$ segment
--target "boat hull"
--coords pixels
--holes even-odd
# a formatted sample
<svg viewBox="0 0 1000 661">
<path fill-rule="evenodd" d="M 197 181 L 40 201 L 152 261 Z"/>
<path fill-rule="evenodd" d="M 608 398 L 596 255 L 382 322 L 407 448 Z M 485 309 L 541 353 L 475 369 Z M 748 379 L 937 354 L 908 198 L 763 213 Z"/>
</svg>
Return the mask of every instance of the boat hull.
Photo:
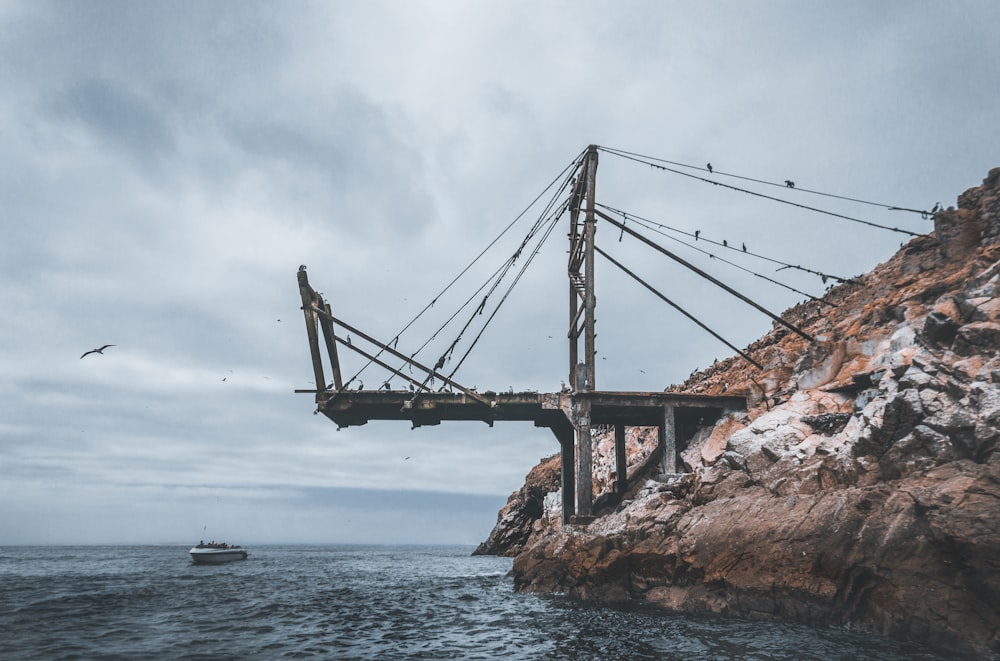
<svg viewBox="0 0 1000 661">
<path fill-rule="evenodd" d="M 221 564 L 235 561 L 246 560 L 248 556 L 248 552 L 244 549 L 238 548 L 228 548 L 224 549 L 204 547 L 203 548 L 195 547 L 189 551 L 194 564 Z"/>
</svg>

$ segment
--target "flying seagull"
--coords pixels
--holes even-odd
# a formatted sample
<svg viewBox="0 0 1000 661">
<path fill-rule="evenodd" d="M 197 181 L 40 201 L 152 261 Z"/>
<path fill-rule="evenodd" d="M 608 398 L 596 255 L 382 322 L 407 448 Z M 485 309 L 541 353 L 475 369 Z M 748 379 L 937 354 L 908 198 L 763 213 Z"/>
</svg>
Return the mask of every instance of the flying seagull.
<svg viewBox="0 0 1000 661">
<path fill-rule="evenodd" d="M 84 353 L 80 358 L 81 359 L 90 354 L 94 353 L 103 354 L 104 350 L 110 347 L 117 346 L 113 344 L 106 344 L 99 348 L 93 349 Z"/>
</svg>

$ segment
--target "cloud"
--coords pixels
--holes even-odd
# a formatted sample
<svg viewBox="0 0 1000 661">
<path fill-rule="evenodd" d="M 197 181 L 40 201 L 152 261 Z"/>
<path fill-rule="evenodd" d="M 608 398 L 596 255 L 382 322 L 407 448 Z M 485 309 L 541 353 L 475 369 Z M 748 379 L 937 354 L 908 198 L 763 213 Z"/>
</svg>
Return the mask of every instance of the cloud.
<svg viewBox="0 0 1000 661">
<path fill-rule="evenodd" d="M 433 300 L 437 301 L 399 340 L 407 352 L 434 338 L 418 357 L 432 364 L 456 336 L 483 294 L 476 289 L 516 250 L 548 199 L 529 205 L 591 143 L 771 181 L 795 180 L 800 187 L 915 208 L 948 203 L 997 164 L 988 140 L 998 100 L 991 69 L 1000 54 L 989 30 L 999 10 L 960 3 L 851 3 L 819 7 L 783 2 L 756 8 L 736 1 L 689 7 L 637 0 L 613 7 L 602 3 L 299 3 L 293 9 L 257 2 L 100 5 L 29 2 L 0 4 L 0 71 L 6 84 L 0 103 L 0 293 L 6 320 L 0 327 L 0 483 L 6 484 L 0 516 L 22 540 L 153 540 L 197 534 L 203 497 L 227 503 L 214 520 L 239 519 L 241 537 L 255 539 L 254 520 L 278 541 L 317 540 L 311 530 L 342 531 L 356 495 L 376 525 L 353 529 L 344 540 L 383 540 L 382 526 L 425 540 L 416 522 L 450 540 L 457 529 L 484 531 L 459 503 L 467 493 L 501 504 L 539 457 L 558 448 L 546 431 L 523 426 L 448 425 L 411 431 L 405 424 L 375 423 L 338 432 L 297 389 L 314 385 L 294 275 L 301 263 L 341 318 L 389 340 Z M 664 226 L 748 246 L 776 259 L 850 277 L 891 256 L 903 237 L 648 167 L 602 151 L 598 175 L 598 201 Z M 478 388 L 555 390 L 566 377 L 565 221 L 556 228 L 455 377 Z M 659 389 L 731 352 L 604 262 L 597 266 L 599 385 L 611 389 Z M 769 329 L 772 321 L 710 287 L 689 272 L 601 224 L 597 239 L 609 252 L 740 347 Z M 777 312 L 802 298 L 655 233 L 657 240 Z M 921 232 L 931 229 L 919 216 L 816 198 L 816 206 Z M 823 290 L 816 277 L 757 262 L 746 264 L 810 293 Z M 445 294 L 442 289 L 525 208 L 516 225 Z M 421 515 L 370 495 L 372 489 L 421 504 Z M 451 366 L 480 330 L 476 315 Z M 78 356 L 107 342 L 118 345 L 103 356 Z M 367 369 L 360 378 L 373 388 L 385 377 Z M 441 324 L 466 300 L 475 301 L 441 331 Z M 144 519 L 171 522 L 161 538 Z M 350 377 L 364 362 L 342 353 Z"/>
</svg>

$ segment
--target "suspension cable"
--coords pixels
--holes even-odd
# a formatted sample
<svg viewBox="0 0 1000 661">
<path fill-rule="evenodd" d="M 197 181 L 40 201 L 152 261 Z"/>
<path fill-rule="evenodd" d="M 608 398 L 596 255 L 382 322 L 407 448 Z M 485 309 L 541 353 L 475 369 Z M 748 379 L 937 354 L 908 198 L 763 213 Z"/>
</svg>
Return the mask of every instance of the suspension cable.
<svg viewBox="0 0 1000 661">
<path fill-rule="evenodd" d="M 783 188 L 789 188 L 789 181 L 779 183 L 721 171 L 717 169 L 691 165 L 617 149 L 605 147 L 598 147 L 602 151 L 614 155 L 659 162 L 690 169 L 708 172 L 712 174 Z M 868 205 L 874 206 L 894 211 L 906 211 L 920 214 L 926 219 L 932 212 L 865 200 L 821 191 L 791 186 L 796 191 Z"/>
<path fill-rule="evenodd" d="M 664 166 L 641 158 L 612 151 L 606 152 L 626 159 L 646 164 L 651 167 L 683 176 L 739 192 L 825 215 L 885 230 L 899 233 L 915 237 L 921 236 L 921 234 L 898 228 L 884 225 L 798 203 L 731 185 Z"/>
<path fill-rule="evenodd" d="M 700 231 L 694 234 L 656 222 L 629 212 L 625 212 L 599 203 L 600 207 L 622 216 L 624 224 L 624 219 L 630 219 L 649 230 L 696 251 L 750 274 L 821 303 L 836 307 L 835 303 L 799 290 L 786 284 L 740 265 L 694 245 L 667 234 L 664 229 L 681 234 L 694 237 L 695 241 L 702 241 L 743 254 L 782 265 L 781 270 L 788 268 L 796 269 L 820 276 L 824 284 L 830 278 L 843 282 L 850 282 L 851 280 L 809 269 L 799 266 L 795 266 L 746 250 L 735 247 L 706 238 L 700 237 Z"/>
<path fill-rule="evenodd" d="M 599 247 L 595 246 L 595 251 L 597 252 L 621 270 L 662 300 L 673 307 L 704 330 L 723 343 L 757 368 L 763 372 L 764 369 L 761 364 L 755 361 L 746 354 L 676 303 L 668 298 L 637 275 L 622 264 L 613 258 Z"/>
<path fill-rule="evenodd" d="M 449 378 L 452 378 L 481 338 L 487 327 L 499 311 L 500 308 L 507 299 L 526 271 L 528 267 L 540 251 L 542 246 L 551 234 L 561 218 L 566 207 L 564 206 L 559 214 L 554 215 L 544 234 L 528 258 L 523 265 L 521 269 L 491 313 L 474 339 L 455 367 L 449 375 Z"/>
<path fill-rule="evenodd" d="M 795 326 L 734 289 L 649 239 L 600 211 L 595 211 L 597 215 L 668 257 L 753 307 L 810 342 L 815 342 L 814 338 Z"/>
<path fill-rule="evenodd" d="M 516 224 L 522 219 L 533 206 L 569 172 L 577 170 L 582 162 L 585 154 L 585 150 L 579 153 L 494 239 L 467 265 L 414 317 L 400 330 L 396 333 L 391 342 L 398 343 L 399 338 L 414 324 L 463 276 Z M 359 377 L 373 362 L 370 358 L 344 385 L 342 389 Z M 375 357 L 381 356 L 384 350 L 380 350 Z"/>
</svg>

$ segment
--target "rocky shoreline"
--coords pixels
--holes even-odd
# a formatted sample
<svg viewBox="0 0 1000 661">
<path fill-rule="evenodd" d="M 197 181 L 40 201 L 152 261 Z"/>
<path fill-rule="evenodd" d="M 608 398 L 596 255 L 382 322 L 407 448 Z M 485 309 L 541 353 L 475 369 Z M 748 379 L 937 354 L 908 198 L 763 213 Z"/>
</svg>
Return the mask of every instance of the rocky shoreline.
<svg viewBox="0 0 1000 661">
<path fill-rule="evenodd" d="M 476 552 L 515 555 L 513 576 L 517 590 L 562 593 L 600 601 L 642 601 L 685 612 L 709 612 L 754 618 L 785 618 L 814 624 L 845 625 L 986 656 L 1000 653 L 1000 168 L 992 170 L 982 185 L 962 193 L 956 207 L 934 214 L 935 233 L 913 239 L 885 264 L 826 293 L 836 307 L 807 302 L 787 310 L 783 316 L 819 339 L 814 345 L 778 326 L 746 351 L 766 368 L 762 374 L 735 356 L 694 375 L 675 389 L 682 392 L 746 394 L 751 407 L 681 440 L 683 473 L 655 478 L 656 433 L 629 429 L 630 490 L 623 502 L 601 508 L 601 496 L 614 482 L 604 458 L 611 434 L 595 434 L 597 519 L 588 525 L 561 525 L 558 456 L 543 460 L 501 512 L 496 530 Z"/>
</svg>

